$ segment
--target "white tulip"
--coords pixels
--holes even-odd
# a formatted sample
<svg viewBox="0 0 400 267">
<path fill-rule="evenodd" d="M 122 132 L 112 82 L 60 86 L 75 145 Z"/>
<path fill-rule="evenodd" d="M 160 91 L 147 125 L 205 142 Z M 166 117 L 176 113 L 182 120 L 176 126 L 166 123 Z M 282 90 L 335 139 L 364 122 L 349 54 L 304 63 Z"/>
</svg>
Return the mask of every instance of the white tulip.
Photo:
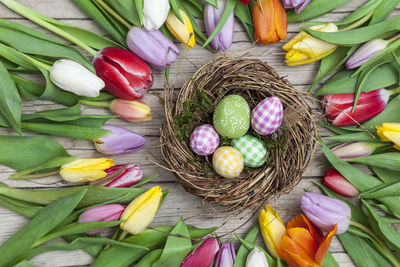
<svg viewBox="0 0 400 267">
<path fill-rule="evenodd" d="M 53 83 L 62 89 L 80 96 L 92 97 L 96 97 L 100 95 L 100 90 L 105 87 L 105 82 L 89 70 L 80 64 L 72 60 L 66 59 L 62 59 L 55 62 L 52 67 L 50 71 L 50 78 Z"/>
<path fill-rule="evenodd" d="M 269 265 L 266 257 L 264 253 L 258 249 L 256 248 L 254 248 L 248 255 L 246 262 L 246 267 L 269 267 Z"/>
<path fill-rule="evenodd" d="M 144 2 L 143 13 L 143 25 L 146 30 L 152 30 L 159 29 L 164 23 L 169 13 L 170 7 L 169 0 L 145 0 Z"/>
</svg>

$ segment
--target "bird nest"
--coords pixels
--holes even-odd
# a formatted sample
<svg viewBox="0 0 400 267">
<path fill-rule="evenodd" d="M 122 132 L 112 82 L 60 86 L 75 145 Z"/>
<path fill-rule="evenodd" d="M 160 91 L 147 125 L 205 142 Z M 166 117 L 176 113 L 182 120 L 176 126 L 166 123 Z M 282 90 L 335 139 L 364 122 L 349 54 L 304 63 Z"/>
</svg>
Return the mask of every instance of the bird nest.
<svg viewBox="0 0 400 267">
<path fill-rule="evenodd" d="M 161 149 L 165 160 L 169 166 L 169 170 L 175 174 L 179 181 L 188 192 L 201 198 L 208 203 L 226 206 L 226 211 L 242 210 L 255 204 L 262 204 L 285 193 L 289 193 L 300 180 L 304 171 L 310 163 L 316 147 L 316 139 L 317 133 L 311 107 L 307 104 L 308 97 L 306 93 L 295 89 L 285 78 L 280 77 L 272 67 L 260 60 L 240 57 L 234 58 L 219 56 L 209 63 L 203 66 L 184 84 L 179 92 L 175 94 L 173 86 L 165 85 L 165 105 L 166 121 L 161 130 Z M 279 130 L 271 135 L 261 136 L 250 128 L 249 133 L 263 141 L 268 151 L 267 162 L 259 168 L 245 168 L 240 176 L 236 178 L 225 178 L 217 174 L 212 167 L 212 156 L 204 157 L 196 155 L 189 146 L 190 133 L 198 126 L 206 123 L 212 124 L 213 111 L 221 99 L 229 94 L 238 94 L 245 98 L 252 110 L 261 101 L 267 97 L 274 96 L 280 99 L 284 108 L 283 122 Z M 221 138 L 220 145 L 230 145 L 230 139 Z"/>
</svg>

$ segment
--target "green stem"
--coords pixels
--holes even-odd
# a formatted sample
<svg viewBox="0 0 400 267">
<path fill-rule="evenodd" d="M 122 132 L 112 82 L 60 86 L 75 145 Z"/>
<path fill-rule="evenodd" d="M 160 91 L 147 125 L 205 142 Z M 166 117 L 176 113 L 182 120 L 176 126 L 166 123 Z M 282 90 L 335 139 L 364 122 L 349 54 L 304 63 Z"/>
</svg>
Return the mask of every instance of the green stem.
<svg viewBox="0 0 400 267">
<path fill-rule="evenodd" d="M 96 56 L 97 51 L 93 49 L 85 43 L 80 40 L 50 23 L 40 18 L 38 15 L 43 16 L 33 11 L 18 3 L 13 0 L 0 0 L 2 3 L 12 10 L 24 17 L 30 20 L 60 36 L 70 41 L 85 50 L 93 56 Z"/>
<path fill-rule="evenodd" d="M 346 31 L 354 29 L 362 25 L 366 22 L 373 16 L 373 12 L 372 12 L 368 14 L 359 20 L 352 24 L 346 27 L 339 30 L 340 31 Z"/>
<path fill-rule="evenodd" d="M 398 39 L 399 37 L 400 39 L 400 33 L 398 34 L 397 34 L 391 38 L 387 40 L 389 43 L 390 43 Z"/>
<path fill-rule="evenodd" d="M 349 223 L 353 226 L 358 228 L 362 230 L 368 234 L 373 238 L 375 242 L 373 242 L 374 244 L 378 249 L 386 258 L 390 260 L 393 265 L 397 267 L 400 267 L 400 262 L 398 258 L 394 255 L 390 249 L 372 230 L 365 226 L 359 223 L 352 221 Z"/>
<path fill-rule="evenodd" d="M 397 88 L 388 90 L 389 94 L 389 96 L 393 96 L 391 95 L 396 94 L 400 93 L 400 87 Z"/>
<path fill-rule="evenodd" d="M 54 175 L 57 175 L 59 172 L 59 170 L 54 170 L 56 171 L 52 171 L 43 173 L 34 174 L 18 175 L 18 173 L 14 175 L 11 176 L 11 179 L 15 180 L 30 179 L 35 179 L 42 178 Z"/>
<path fill-rule="evenodd" d="M 80 103 L 85 105 L 97 107 L 104 107 L 109 108 L 110 103 L 109 102 L 99 101 L 92 101 L 88 100 L 80 99 Z"/>
<path fill-rule="evenodd" d="M 123 18 L 116 12 L 106 3 L 102 0 L 94 0 L 111 15 L 117 20 L 129 29 L 130 29 L 134 26 L 127 21 Z"/>
</svg>

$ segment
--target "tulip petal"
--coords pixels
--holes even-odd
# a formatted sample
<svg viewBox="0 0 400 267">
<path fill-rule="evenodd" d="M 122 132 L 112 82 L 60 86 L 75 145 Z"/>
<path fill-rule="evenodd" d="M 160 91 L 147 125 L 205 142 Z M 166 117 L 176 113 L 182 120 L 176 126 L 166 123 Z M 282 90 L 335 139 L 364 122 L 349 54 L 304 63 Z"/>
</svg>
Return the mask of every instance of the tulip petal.
<svg viewBox="0 0 400 267">
<path fill-rule="evenodd" d="M 290 222 L 288 223 L 287 228 L 288 229 L 296 227 L 300 227 L 308 230 L 313 237 L 319 244 L 323 237 L 323 236 L 322 232 L 317 228 L 312 225 L 312 224 L 304 214 L 300 214 L 293 218 L 292 218 Z"/>
<path fill-rule="evenodd" d="M 337 225 L 333 225 L 335 226 L 326 234 L 321 242 L 315 255 L 315 261 L 320 264 L 322 264 L 323 260 L 325 257 L 329 249 L 333 236 L 336 234 L 337 230 Z"/>
<path fill-rule="evenodd" d="M 268 249 L 272 256 L 277 257 L 276 248 L 281 248 L 281 240 L 286 231 L 284 224 L 277 213 L 268 204 L 265 208 L 260 211 L 259 222 L 263 238 L 266 245 Z"/>
<path fill-rule="evenodd" d="M 283 40 L 286 39 L 287 33 L 287 21 L 286 12 L 281 3 L 279 0 L 274 0 L 274 21 L 276 32 L 279 37 L 279 40 Z"/>
<path fill-rule="evenodd" d="M 314 258 L 315 253 L 316 253 L 318 248 L 318 244 L 311 234 L 307 229 L 298 227 L 294 227 L 294 228 L 287 229 L 287 234 L 294 243 L 296 243 L 296 246 L 311 259 Z M 284 247 L 286 251 L 288 249 L 282 245 L 282 247 Z"/>
<path fill-rule="evenodd" d="M 386 139 L 391 141 L 392 142 L 398 147 L 400 147 L 400 132 L 390 131 L 385 130 L 385 131 L 382 132 L 382 134 Z"/>
<path fill-rule="evenodd" d="M 289 236 L 285 235 L 282 239 L 282 246 L 280 252 L 280 256 L 292 266 L 297 266 L 301 267 L 308 266 L 314 266 L 314 254 L 310 257 L 308 253 L 307 253 L 302 249 L 303 248 L 298 246 L 298 243 L 291 239 Z M 307 232 L 305 229 L 301 228 L 291 228 L 294 229 L 302 229 L 302 231 Z M 301 239 L 300 242 L 301 244 Z"/>
</svg>

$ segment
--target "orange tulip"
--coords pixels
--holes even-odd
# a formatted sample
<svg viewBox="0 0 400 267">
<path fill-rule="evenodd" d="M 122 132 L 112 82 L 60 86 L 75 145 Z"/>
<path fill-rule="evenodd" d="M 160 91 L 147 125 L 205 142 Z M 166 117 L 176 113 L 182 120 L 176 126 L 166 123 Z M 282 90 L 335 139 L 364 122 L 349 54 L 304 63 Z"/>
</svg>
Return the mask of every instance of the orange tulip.
<svg viewBox="0 0 400 267">
<path fill-rule="evenodd" d="M 312 225 L 305 215 L 301 214 L 292 219 L 287 226 L 286 233 L 282 238 L 281 247 L 277 249 L 279 256 L 287 262 L 291 267 L 313 267 L 322 266 L 322 263 L 328 251 L 331 241 L 337 230 L 336 224 L 333 229 L 324 236 L 320 230 Z"/>
<path fill-rule="evenodd" d="M 264 45 L 270 43 L 274 43 L 285 39 L 287 35 L 287 19 L 285 10 L 279 0 L 257 0 L 253 8 L 253 21 L 255 29 L 254 35 L 254 39 L 258 42 Z M 260 2 L 262 6 L 261 10 Z"/>
</svg>

